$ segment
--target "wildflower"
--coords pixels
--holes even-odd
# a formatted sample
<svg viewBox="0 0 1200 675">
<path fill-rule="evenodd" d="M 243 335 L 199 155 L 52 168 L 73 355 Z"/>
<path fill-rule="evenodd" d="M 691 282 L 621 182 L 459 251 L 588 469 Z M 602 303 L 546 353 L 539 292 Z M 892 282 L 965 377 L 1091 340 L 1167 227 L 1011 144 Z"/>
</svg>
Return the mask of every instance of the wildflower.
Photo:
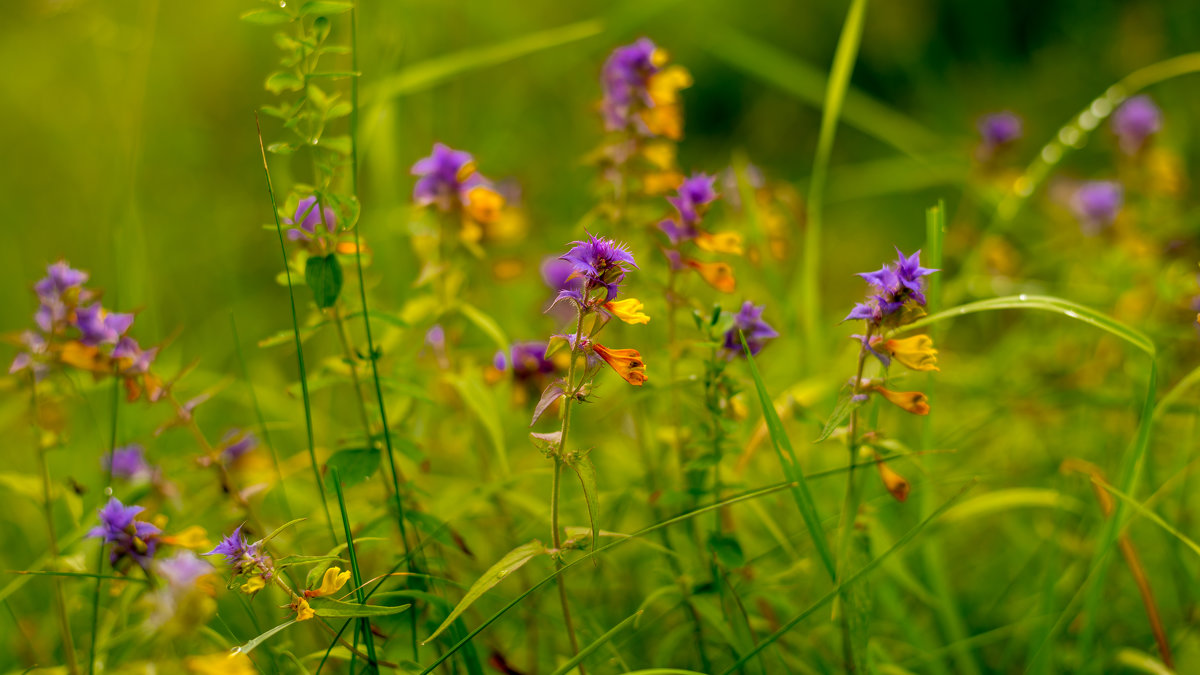
<svg viewBox="0 0 1200 675">
<path fill-rule="evenodd" d="M 111 497 L 105 506 L 99 510 L 100 525 L 92 529 L 87 536 L 102 538 L 104 543 L 112 545 L 110 552 L 110 563 L 115 566 L 121 558 L 129 557 L 145 570 L 153 557 L 157 546 L 157 536 L 160 532 L 159 528 L 150 523 L 136 520 L 136 516 L 144 510 L 142 506 L 125 506 L 115 497 Z"/>
<path fill-rule="evenodd" d="M 299 200 L 293 219 L 284 221 L 288 224 L 300 226 L 296 228 L 292 228 L 287 231 L 288 238 L 293 241 L 310 240 L 316 236 L 316 225 L 323 223 L 328 233 L 333 233 L 336 228 L 337 219 L 334 210 L 327 206 L 323 208 L 319 203 L 316 196 L 310 196 Z"/>
<path fill-rule="evenodd" d="M 590 343 L 595 354 L 606 362 L 619 375 L 629 383 L 635 386 L 640 386 L 648 379 L 645 373 L 645 365 L 639 352 L 634 349 L 609 349 L 598 343 Z"/>
<path fill-rule="evenodd" d="M 1134 155 L 1142 148 L 1148 138 L 1160 130 L 1162 122 L 1161 111 L 1149 96 L 1139 95 L 1127 100 L 1114 112 L 1110 126 L 1117 136 L 1121 150 L 1129 155 Z"/>
<path fill-rule="evenodd" d="M 623 300 L 606 302 L 603 306 L 608 312 L 622 321 L 629 324 L 646 324 L 650 321 L 650 317 L 644 313 L 644 306 L 642 302 L 634 298 L 630 298 Z"/>
<path fill-rule="evenodd" d="M 534 341 L 513 344 L 507 354 L 503 351 L 496 351 L 493 363 L 497 370 L 504 371 L 511 369 L 515 378 L 519 380 L 529 379 L 537 375 L 546 375 L 554 372 L 555 368 L 554 363 L 546 358 L 547 343 Z"/>
<path fill-rule="evenodd" d="M 156 356 L 158 351 L 157 347 L 146 350 L 142 349 L 135 339 L 124 335 L 117 343 L 112 352 L 112 358 L 116 360 L 119 369 L 122 374 L 143 374 L 147 373 Z"/>
<path fill-rule="evenodd" d="M 60 261 L 47 266 L 47 276 L 35 284 L 34 289 L 39 298 L 60 297 L 69 291 L 78 289 L 89 279 L 88 272 L 72 269 L 66 261 Z"/>
<path fill-rule="evenodd" d="M 448 212 L 465 203 L 465 196 L 472 188 L 484 184 L 484 179 L 476 173 L 475 165 L 472 155 L 464 151 L 454 150 L 441 143 L 435 143 L 430 156 L 418 160 L 411 168 L 411 173 L 420 177 L 414 186 L 413 199 L 418 206 L 427 206 L 433 203 L 441 211 Z"/>
<path fill-rule="evenodd" d="M 1113 181 L 1089 181 L 1081 184 L 1075 189 L 1070 199 L 1070 206 L 1085 233 L 1094 234 L 1113 223 L 1123 204 L 1123 188 L 1120 183 Z"/>
<path fill-rule="evenodd" d="M 215 548 L 201 555 L 220 555 L 224 557 L 226 562 L 233 566 L 235 574 L 251 574 L 255 572 L 261 572 L 263 576 L 269 578 L 273 571 L 273 562 L 268 554 L 262 550 L 261 542 L 248 543 L 242 531 L 243 526 L 238 526 L 230 535 L 225 537 Z"/>
<path fill-rule="evenodd" d="M 699 221 L 708 205 L 718 198 L 714 185 L 717 177 L 702 173 L 697 173 L 688 178 L 679 186 L 677 196 L 667 198 L 676 209 L 682 222 L 693 225 Z"/>
<path fill-rule="evenodd" d="M 18 353 L 10 366 L 9 373 L 14 374 L 27 369 L 32 373 L 36 381 L 40 382 L 49 370 L 49 365 L 44 361 L 48 351 L 46 340 L 40 335 L 31 331 L 24 331 L 21 336 L 21 341 L 26 346 L 26 351 Z"/>
<path fill-rule="evenodd" d="M 729 264 L 722 262 L 703 262 L 695 260 L 684 260 L 683 263 L 697 272 L 706 283 L 718 290 L 725 293 L 733 293 L 736 289 L 736 281 L 734 277 L 732 268 Z"/>
<path fill-rule="evenodd" d="M 606 290 L 604 301 L 607 302 L 615 299 L 628 267 L 637 267 L 634 258 L 625 245 L 606 238 L 599 238 L 589 233 L 586 241 L 572 241 L 572 248 L 560 259 L 572 263 L 572 273 L 570 278 L 579 277 L 585 281 L 582 297 L 583 301 L 587 302 L 591 292 L 602 287 Z M 562 291 L 559 296 L 569 295 L 571 291 Z"/>
<path fill-rule="evenodd" d="M 78 308 L 75 313 L 76 318 L 75 322 L 81 333 L 80 343 L 86 346 L 94 346 L 102 344 L 116 344 L 133 323 L 135 317 L 131 314 L 121 313 L 111 313 L 101 307 L 98 302 L 88 306 Z"/>
<path fill-rule="evenodd" d="M 641 111 L 640 120 L 649 134 L 679 141 L 683 135 L 683 118 L 679 91 L 693 85 L 692 77 L 688 70 L 677 64 L 659 71 L 650 77 L 646 89 L 653 106 Z"/>
<path fill-rule="evenodd" d="M 725 332 L 722 349 L 728 358 L 732 358 L 736 355 L 744 356 L 739 333 L 744 334 L 747 345 L 752 355 L 757 355 L 765 345 L 767 340 L 775 338 L 779 336 L 778 332 L 761 318 L 766 306 L 755 306 L 751 301 L 746 301 L 739 312 L 735 315 L 733 325 Z"/>
<path fill-rule="evenodd" d="M 128 480 L 144 480 L 153 476 L 155 472 L 154 468 L 145 459 L 142 446 L 137 443 L 115 448 L 111 453 L 102 456 L 102 466 L 110 471 L 113 477 Z"/>
<path fill-rule="evenodd" d="M 297 613 L 297 621 L 305 621 L 311 619 L 315 616 L 315 612 L 304 598 L 299 598 L 291 604 L 291 608 Z"/>
<path fill-rule="evenodd" d="M 464 197 L 464 202 L 467 213 L 474 221 L 484 224 L 491 224 L 496 222 L 499 218 L 505 202 L 504 197 L 497 191 L 486 185 L 480 184 L 467 190 Z"/>
<path fill-rule="evenodd" d="M 224 447 L 219 454 L 223 463 L 230 464 L 258 446 L 258 439 L 253 432 L 236 429 L 230 429 L 223 437 L 221 443 Z"/>
<path fill-rule="evenodd" d="M 305 598 L 319 597 L 332 595 L 342 588 L 349 581 L 353 573 L 349 570 L 343 572 L 339 567 L 329 567 L 324 574 L 321 583 L 317 589 L 311 590 L 305 590 L 303 594 Z"/>
<path fill-rule="evenodd" d="M 857 303 L 843 321 L 859 319 L 874 324 L 879 324 L 886 318 L 899 312 L 906 307 L 925 305 L 924 286 L 923 278 L 939 270 L 922 267 L 920 263 L 920 250 L 907 257 L 897 248 L 897 262 L 890 264 L 885 264 L 878 270 L 858 275 L 868 282 L 875 292 L 866 303 Z"/>
<path fill-rule="evenodd" d="M 906 501 L 910 491 L 910 483 L 902 476 L 889 467 L 878 453 L 875 453 L 876 466 L 886 490 L 898 501 L 902 502 Z"/>
<path fill-rule="evenodd" d="M 981 138 L 979 153 L 985 159 L 997 149 L 1011 144 L 1020 138 L 1023 132 L 1022 119 L 1010 111 L 1004 111 L 986 115 L 980 118 L 976 124 Z"/>
<path fill-rule="evenodd" d="M 905 366 L 916 371 L 939 371 L 937 364 L 937 350 L 933 348 L 933 341 L 928 335 L 917 335 L 907 338 L 882 341 L 884 351 Z M 877 337 L 874 342 L 877 346 L 880 341 Z"/>
<path fill-rule="evenodd" d="M 649 38 L 641 38 L 632 44 L 616 48 L 603 65 L 601 80 L 603 91 L 602 109 L 607 130 L 614 131 L 629 129 L 634 123 L 633 111 L 637 108 L 653 106 L 654 102 L 647 89 L 651 76 L 658 72 L 665 56 Z"/>
<path fill-rule="evenodd" d="M 742 238 L 740 234 L 733 232 L 713 233 L 699 232 L 694 241 L 700 249 L 711 252 L 739 255 L 743 254 Z"/>
<path fill-rule="evenodd" d="M 876 384 L 870 386 L 869 390 L 876 392 L 895 405 L 915 415 L 927 415 L 930 410 L 925 393 L 913 391 L 905 392 L 894 392 Z"/>
</svg>

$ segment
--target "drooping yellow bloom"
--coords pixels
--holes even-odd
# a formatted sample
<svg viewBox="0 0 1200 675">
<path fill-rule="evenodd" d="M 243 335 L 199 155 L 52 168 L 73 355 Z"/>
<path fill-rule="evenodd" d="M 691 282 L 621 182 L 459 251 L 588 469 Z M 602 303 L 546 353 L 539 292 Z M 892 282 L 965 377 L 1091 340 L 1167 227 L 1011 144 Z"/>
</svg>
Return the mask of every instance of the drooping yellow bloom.
<svg viewBox="0 0 1200 675">
<path fill-rule="evenodd" d="M 604 360 L 613 370 L 630 384 L 636 386 L 642 386 L 648 378 L 645 374 L 645 365 L 638 351 L 633 349 L 609 349 L 597 343 L 593 343 L 593 348 L 597 356 Z"/>
<path fill-rule="evenodd" d="M 266 583 L 262 576 L 254 576 L 246 581 L 241 588 L 242 592 L 248 594 L 252 594 L 256 593 L 264 588 Z"/>
<path fill-rule="evenodd" d="M 937 364 L 937 350 L 933 348 L 933 340 L 927 335 L 922 334 L 902 339 L 891 339 L 884 342 L 883 347 L 890 356 L 908 368 L 917 371 L 939 371 Z"/>
<path fill-rule="evenodd" d="M 245 654 L 226 652 L 219 652 L 214 654 L 188 657 L 185 661 L 185 666 L 191 675 L 258 675 L 252 661 Z"/>
<path fill-rule="evenodd" d="M 925 393 L 915 391 L 903 392 L 897 392 L 891 391 L 880 386 L 875 386 L 871 389 L 878 393 L 890 402 L 911 413 L 917 415 L 927 415 L 930 410 Z"/>
<path fill-rule="evenodd" d="M 711 252 L 739 255 L 743 254 L 742 238 L 740 234 L 735 232 L 708 233 L 702 232 L 697 235 L 694 241 L 700 249 Z"/>
<path fill-rule="evenodd" d="M 883 481 L 885 488 L 897 501 L 903 502 L 907 499 L 910 489 L 910 484 L 905 478 L 893 470 L 884 462 L 879 454 L 875 452 L 876 464 L 882 481 Z"/>
<path fill-rule="evenodd" d="M 466 213 L 477 223 L 490 224 L 498 220 L 505 202 L 504 198 L 496 191 L 485 186 L 477 186 L 470 189 L 467 193 Z"/>
<path fill-rule="evenodd" d="M 332 595 L 342 588 L 352 576 L 352 572 L 348 570 L 344 572 L 338 567 L 330 567 L 324 574 L 320 585 L 317 589 L 304 591 L 305 597 L 318 597 Z"/>
<path fill-rule="evenodd" d="M 611 301 L 604 304 L 604 308 L 614 316 L 626 323 L 633 324 L 646 324 L 650 321 L 650 317 L 644 313 L 644 306 L 642 301 L 633 298 L 616 301 Z"/>
<path fill-rule="evenodd" d="M 686 264 L 697 271 L 707 284 L 724 293 L 733 293 L 736 288 L 736 280 L 731 266 L 723 262 L 713 262 L 709 263 L 693 260 L 686 260 Z"/>
<path fill-rule="evenodd" d="M 172 536 L 160 537 L 160 541 L 172 545 L 195 550 L 203 550 L 211 548 L 211 543 L 204 528 L 199 526 L 191 526 Z"/>
<path fill-rule="evenodd" d="M 315 616 L 315 611 L 310 606 L 306 599 L 300 598 L 295 602 L 293 603 L 292 608 L 296 611 L 297 617 L 297 621 L 303 621 L 311 619 Z"/>
</svg>

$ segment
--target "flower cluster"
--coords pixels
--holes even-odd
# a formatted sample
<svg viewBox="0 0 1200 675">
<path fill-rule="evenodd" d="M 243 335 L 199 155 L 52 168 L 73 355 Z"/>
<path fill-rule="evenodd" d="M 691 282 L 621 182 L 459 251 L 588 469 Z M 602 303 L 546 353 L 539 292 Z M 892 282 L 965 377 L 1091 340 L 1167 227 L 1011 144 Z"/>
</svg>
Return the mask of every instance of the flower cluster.
<svg viewBox="0 0 1200 675">
<path fill-rule="evenodd" d="M 939 270 L 921 267 L 919 259 L 920 250 L 907 258 L 897 248 L 898 260 L 892 264 L 886 264 L 878 270 L 857 275 L 868 281 L 874 292 L 866 302 L 858 303 L 844 320 L 864 320 L 876 328 L 886 324 L 894 324 L 901 319 L 906 310 L 918 310 L 926 304 L 923 278 Z"/>
<path fill-rule="evenodd" d="M 151 523 L 139 520 L 135 517 L 145 509 L 140 506 L 126 506 L 115 497 L 111 497 L 105 506 L 99 510 L 100 525 L 90 530 L 87 536 L 101 538 L 105 544 L 111 545 L 109 556 L 110 563 L 116 568 L 122 560 L 129 559 L 144 569 L 148 569 L 159 543 L 160 529 Z"/>
<path fill-rule="evenodd" d="M 718 196 L 714 186 L 716 177 L 701 173 L 697 173 L 686 179 L 679 187 L 676 195 L 666 199 L 676 211 L 674 215 L 661 221 L 658 226 L 667 236 L 669 244 L 664 250 L 673 271 L 693 269 L 710 285 L 722 292 L 731 293 L 736 289 L 736 280 L 730 265 L 723 262 L 706 262 L 694 259 L 687 254 L 686 247 L 693 244 L 703 251 L 740 255 L 743 251 L 741 236 L 733 232 L 709 233 L 699 227 L 705 213 Z"/>
<path fill-rule="evenodd" d="M 25 351 L 19 353 L 10 366 L 9 373 L 29 371 L 38 382 L 56 366 L 67 366 L 91 372 L 98 377 L 111 375 L 122 378 L 126 386 L 129 400 L 137 400 L 144 391 L 150 401 L 158 400 L 164 393 L 163 381 L 149 371 L 159 350 L 154 348 L 145 349 L 132 337 L 127 334 L 134 322 L 134 314 L 110 312 L 101 305 L 98 293 L 84 286 L 89 277 L 87 273 L 70 267 L 64 260 L 47 266 L 47 276 L 36 283 L 34 289 L 39 305 L 33 317 L 39 331 L 25 331 L 21 338 Z"/>
<path fill-rule="evenodd" d="M 601 80 L 603 92 L 601 108 L 608 131 L 630 131 L 649 136 L 661 136 L 674 140 L 681 138 L 682 132 L 679 91 L 692 85 L 692 79 L 687 70 L 677 65 L 667 66 L 668 55 L 647 38 L 641 38 L 631 44 L 615 48 L 603 66 Z"/>
<path fill-rule="evenodd" d="M 243 526 L 239 526 L 211 550 L 202 555 L 221 555 L 232 568 L 235 576 L 247 576 L 246 580 L 242 587 L 243 591 L 251 594 L 261 590 L 274 576 L 274 563 L 261 542 L 248 543 L 242 531 Z"/>
<path fill-rule="evenodd" d="M 420 159 L 411 167 L 411 173 L 419 177 L 414 186 L 413 202 L 422 207 L 432 206 L 444 213 L 461 213 L 465 220 L 481 224 L 495 223 L 499 218 L 505 202 L 504 198 L 491 181 L 478 172 L 472 155 L 464 151 L 455 150 L 441 143 L 435 143 L 429 156 Z"/>
</svg>

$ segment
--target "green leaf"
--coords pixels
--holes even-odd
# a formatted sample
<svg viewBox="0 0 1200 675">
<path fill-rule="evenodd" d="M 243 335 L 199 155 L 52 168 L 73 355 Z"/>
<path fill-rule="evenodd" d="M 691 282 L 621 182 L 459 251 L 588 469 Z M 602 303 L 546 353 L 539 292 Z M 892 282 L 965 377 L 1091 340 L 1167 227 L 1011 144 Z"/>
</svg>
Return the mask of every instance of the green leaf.
<svg viewBox="0 0 1200 675">
<path fill-rule="evenodd" d="M 1110 333 L 1114 335 L 1153 357 L 1157 351 L 1150 338 L 1140 331 L 1083 305 L 1052 296 L 1030 295 L 1020 295 L 999 297 L 965 304 L 926 316 L 898 329 L 895 333 L 906 333 L 912 330 L 945 320 L 973 313 L 1009 309 L 1028 309 L 1052 312 L 1078 320 Z"/>
<path fill-rule="evenodd" d="M 247 11 L 240 16 L 240 19 L 248 23 L 262 25 L 275 25 L 290 22 L 294 18 L 284 10 L 277 8 L 265 8 Z"/>
<path fill-rule="evenodd" d="M 293 73 L 289 71 L 278 71 L 270 75 L 267 79 L 265 85 L 266 89 L 272 93 L 279 94 L 285 91 L 297 91 L 303 88 L 303 81 Z"/>
<path fill-rule="evenodd" d="M 745 563 L 745 557 L 742 549 L 737 539 L 729 535 L 714 532 L 709 536 L 708 545 L 710 549 L 716 556 L 719 563 L 727 569 L 734 569 L 742 567 Z"/>
<path fill-rule="evenodd" d="M 591 544 L 593 551 L 597 545 L 599 533 L 598 522 L 598 494 L 596 470 L 588 454 L 584 453 L 572 453 L 567 457 L 566 462 L 578 476 L 585 498 L 591 529 Z"/>
<path fill-rule="evenodd" d="M 373 476 L 379 468 L 381 461 L 381 453 L 378 447 L 368 447 L 342 450 L 333 454 L 326 463 L 327 470 L 332 472 L 335 468 L 340 476 L 344 487 L 349 488 L 365 481 Z"/>
<path fill-rule="evenodd" d="M 497 346 L 499 350 L 508 353 L 510 343 L 503 331 L 494 319 L 474 306 L 466 303 L 462 303 L 457 307 L 462 315 L 482 330 Z"/>
<path fill-rule="evenodd" d="M 327 598 L 313 598 L 309 600 L 310 606 L 318 616 L 333 618 L 348 618 L 382 616 L 397 614 L 411 608 L 410 604 L 394 606 L 380 605 L 369 605 L 343 602 Z"/>
<path fill-rule="evenodd" d="M 847 390 L 839 399 L 838 403 L 825 424 L 821 433 L 812 443 L 819 443 L 825 441 L 847 420 L 855 409 L 862 405 L 862 402 L 853 400 L 853 392 Z"/>
<path fill-rule="evenodd" d="M 233 653 L 248 654 L 263 642 L 282 630 L 291 625 L 297 622 L 295 618 L 270 629 L 238 647 L 234 648 Z"/>
<path fill-rule="evenodd" d="M 785 474 L 790 482 L 794 484 L 791 491 L 818 553 L 831 579 L 836 579 L 836 569 L 815 504 L 790 442 L 763 382 L 755 361 L 745 340 L 745 336 L 739 330 L 739 335 L 751 374 L 753 378 L 773 446 Z"/>
<path fill-rule="evenodd" d="M 267 151 L 274 154 L 285 155 L 289 155 L 295 152 L 296 147 L 289 143 L 283 142 L 276 142 L 278 143 L 273 143 L 267 146 Z"/>
<path fill-rule="evenodd" d="M 352 142 L 349 136 L 343 135 L 341 136 L 324 137 L 319 140 L 318 145 L 344 155 L 348 155 L 352 149 Z"/>
<path fill-rule="evenodd" d="M 545 546 L 537 540 L 533 540 L 511 551 L 485 572 L 468 590 L 465 596 L 443 622 L 421 645 L 426 645 L 440 634 L 460 615 L 485 593 L 536 556 L 547 554 Z"/>
<path fill-rule="evenodd" d="M 324 15 L 337 15 L 352 10 L 354 6 L 352 2 L 343 2 L 331 0 L 311 0 L 300 6 L 300 14 L 305 16 L 317 14 Z"/>
<path fill-rule="evenodd" d="M 343 274 L 341 266 L 335 254 L 330 254 L 324 257 L 314 256 L 307 259 L 305 271 L 306 281 L 313 293 L 315 301 L 318 307 L 323 309 L 333 306 L 337 300 L 343 285 Z"/>
<path fill-rule="evenodd" d="M 263 538 L 260 542 L 262 544 L 269 542 L 287 529 L 306 520 L 308 518 L 300 517 L 287 522 L 277 528 Z"/>
</svg>

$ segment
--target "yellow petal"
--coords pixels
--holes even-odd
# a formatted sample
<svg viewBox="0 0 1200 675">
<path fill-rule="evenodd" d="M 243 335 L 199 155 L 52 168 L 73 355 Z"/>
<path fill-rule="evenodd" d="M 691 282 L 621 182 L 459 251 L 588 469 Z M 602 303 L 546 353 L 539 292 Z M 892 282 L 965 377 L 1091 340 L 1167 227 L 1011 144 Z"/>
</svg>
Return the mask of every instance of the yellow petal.
<svg viewBox="0 0 1200 675">
<path fill-rule="evenodd" d="M 930 411 L 926 395 L 920 392 L 913 391 L 905 392 L 894 392 L 877 386 L 873 389 L 890 402 L 911 413 L 917 415 L 927 415 Z"/>
<path fill-rule="evenodd" d="M 210 548 L 212 544 L 208 538 L 205 528 L 198 526 L 192 526 L 183 530 L 177 534 L 163 539 L 166 543 L 177 546 L 194 550 L 202 550 Z"/>
<path fill-rule="evenodd" d="M 697 246 L 706 251 L 739 255 L 743 254 L 742 237 L 737 232 L 707 233 L 701 232 L 695 239 Z"/>
<path fill-rule="evenodd" d="M 330 567 L 325 573 L 318 591 L 319 595 L 325 596 L 334 594 L 343 587 L 352 576 L 352 572 L 348 571 L 342 572 L 339 567 Z"/>
<path fill-rule="evenodd" d="M 733 293 L 736 288 L 736 281 L 733 275 L 732 267 L 726 263 L 720 262 L 707 263 L 689 259 L 686 264 L 697 271 L 707 284 L 724 293 Z"/>
<path fill-rule="evenodd" d="M 468 191 L 466 209 L 469 216 L 475 221 L 481 223 L 492 223 L 498 220 L 505 202 L 504 198 L 496 191 L 484 186 L 477 186 Z"/>
<path fill-rule="evenodd" d="M 307 601 L 303 599 L 299 599 L 294 608 L 297 614 L 297 621 L 303 621 L 311 619 L 315 616 L 315 611 L 312 609 Z"/>
<path fill-rule="evenodd" d="M 605 303 L 604 307 L 616 317 L 626 323 L 633 324 L 645 324 L 650 321 L 650 317 L 644 313 L 644 306 L 642 302 L 634 298 Z"/>
<path fill-rule="evenodd" d="M 937 357 L 938 351 L 933 348 L 933 340 L 928 335 L 918 335 L 907 338 L 886 340 L 883 348 L 895 359 L 905 366 L 916 371 L 939 371 L 937 364 Z"/>
<path fill-rule="evenodd" d="M 246 581 L 241 588 L 242 592 L 248 594 L 252 594 L 256 593 L 264 588 L 266 584 L 265 580 L 260 576 L 255 576 Z"/>
</svg>

